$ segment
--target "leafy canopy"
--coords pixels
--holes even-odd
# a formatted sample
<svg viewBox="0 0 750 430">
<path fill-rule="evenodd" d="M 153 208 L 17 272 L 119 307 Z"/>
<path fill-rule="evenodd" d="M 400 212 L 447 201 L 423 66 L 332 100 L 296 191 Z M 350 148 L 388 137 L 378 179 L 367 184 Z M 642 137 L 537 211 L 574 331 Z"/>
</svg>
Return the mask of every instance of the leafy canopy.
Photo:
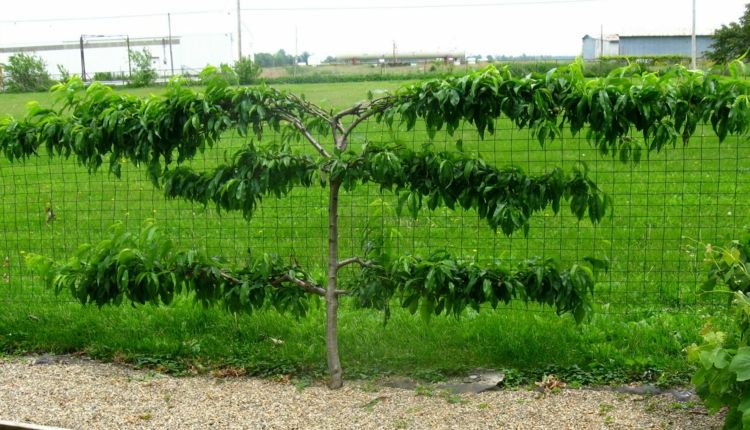
<svg viewBox="0 0 750 430">
<path fill-rule="evenodd" d="M 583 134 L 596 149 L 626 162 L 638 162 L 644 153 L 687 142 L 701 122 L 709 123 L 722 142 L 729 135 L 747 134 L 750 121 L 747 83 L 677 68 L 665 74 L 641 73 L 634 67 L 625 67 L 602 79 L 585 80 L 579 63 L 543 74 L 515 77 L 505 68 L 489 67 L 464 76 L 424 81 L 334 114 L 291 94 L 265 86 L 233 88 L 216 68 L 204 71 L 205 92 L 196 92 L 178 78 L 170 83 L 163 95 L 142 99 L 116 92 L 95 82 L 87 88 L 76 78 L 53 88 L 59 100 L 55 109 L 32 106 L 25 119 L 0 118 L 0 150 L 11 160 L 24 160 L 45 148 L 48 154 L 74 158 L 93 172 L 108 162 L 110 172 L 118 177 L 124 160 L 146 165 L 152 180 L 169 196 L 214 205 L 221 210 L 239 210 L 249 219 L 264 197 L 284 197 L 294 186 L 339 185 L 347 192 L 366 182 L 378 184 L 382 192 L 396 194 L 399 208 L 416 217 L 423 206 L 473 209 L 492 227 L 507 235 L 528 230 L 530 216 L 548 207 L 558 213 L 564 200 L 577 219 L 602 220 L 612 203 L 599 189 L 583 164 L 566 173 L 559 168 L 534 177 L 515 167 L 494 167 L 463 152 L 436 151 L 428 145 L 418 150 L 394 144 L 349 145 L 348 138 L 356 126 L 368 118 L 391 127 L 413 128 L 423 120 L 430 138 L 443 129 L 452 135 L 464 122 L 476 127 L 481 137 L 495 131 L 495 120 L 504 115 L 520 128 L 527 128 L 541 145 L 560 136 L 564 127 Z M 67 262 L 57 263 L 35 255 L 28 258 L 58 290 L 69 289 L 83 302 L 116 303 L 125 298 L 134 302 L 168 301 L 182 290 L 194 291 L 204 303 L 223 303 L 228 309 L 250 311 L 268 304 L 302 316 L 310 296 L 324 296 L 323 280 L 313 279 L 301 268 L 267 255 L 252 259 L 247 266 L 234 267 L 192 251 L 178 252 L 148 223 L 138 238 L 116 228 L 110 239 L 83 248 Z M 590 308 L 587 297 L 593 290 L 595 270 L 606 266 L 594 258 L 565 270 L 553 260 L 532 260 L 513 267 L 498 261 L 486 268 L 439 252 L 427 257 L 391 255 L 377 239 L 365 243 L 365 257 L 340 260 L 335 269 L 359 263 L 358 282 L 347 284 L 335 294 L 355 296 L 357 304 L 388 310 L 388 302 L 397 297 L 411 312 L 457 314 L 466 307 L 504 303 L 514 298 L 548 304 L 581 320 Z M 186 164 L 231 128 L 250 141 L 222 166 L 201 173 Z M 281 143 L 273 145 L 255 143 L 267 129 L 282 133 Z M 291 141 L 305 139 L 318 151 L 313 154 L 295 151 Z M 334 146 L 320 144 L 318 138 L 330 136 Z"/>
<path fill-rule="evenodd" d="M 750 3 L 745 5 L 745 10 L 743 14 L 737 22 L 732 22 L 728 25 L 723 25 L 715 31 L 713 36 L 714 40 L 711 46 L 712 50 L 706 54 L 709 59 L 719 64 L 726 64 L 737 58 L 745 57 L 750 46 Z"/>
</svg>

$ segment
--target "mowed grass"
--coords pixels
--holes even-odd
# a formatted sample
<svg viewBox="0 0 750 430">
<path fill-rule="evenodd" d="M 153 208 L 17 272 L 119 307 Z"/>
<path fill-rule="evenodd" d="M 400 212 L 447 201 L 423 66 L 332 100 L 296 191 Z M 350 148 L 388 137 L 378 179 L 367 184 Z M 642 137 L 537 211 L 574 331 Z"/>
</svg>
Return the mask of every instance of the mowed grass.
<svg viewBox="0 0 750 430">
<path fill-rule="evenodd" d="M 496 135 L 481 140 L 469 125 L 452 137 L 440 132 L 430 143 L 438 150 L 455 150 L 455 140 L 462 139 L 463 149 L 500 166 L 517 165 L 532 173 L 542 173 L 558 165 L 568 169 L 583 160 L 599 186 L 614 198 L 614 214 L 595 227 L 587 220 L 577 222 L 566 207 L 556 216 L 549 209 L 535 218 L 528 236 L 505 237 L 490 230 L 474 213 L 445 209 L 423 212 L 417 220 L 395 216 L 395 196 L 364 185 L 342 199 L 341 255 L 357 255 L 366 226 L 379 225 L 397 252 L 425 255 L 439 249 L 481 261 L 499 259 L 513 263 L 539 254 L 573 264 L 588 255 L 609 258 L 612 270 L 601 278 L 594 298 L 597 312 L 591 322 L 577 327 L 570 317 L 558 318 L 551 310 L 514 304 L 511 308 L 470 313 L 459 319 L 438 316 L 427 323 L 400 310 L 385 327 L 379 313 L 351 309 L 346 303 L 342 309 L 341 352 L 348 375 L 404 374 L 426 376 L 462 372 L 475 366 L 575 373 L 575 366 L 612 381 L 648 367 L 674 374 L 687 370 L 681 348 L 697 339 L 699 329 L 713 312 L 721 315 L 723 307 L 694 293 L 703 276 L 702 245 L 725 244 L 739 236 L 748 224 L 747 198 L 750 192 L 746 142 L 738 137 L 720 145 L 709 129 L 702 130 L 687 147 L 669 148 L 632 167 L 596 153 L 582 137 L 566 135 L 543 148 L 523 130 L 517 130 L 501 118 Z M 234 365 L 259 373 L 320 373 L 324 367 L 323 312 L 315 308 L 309 318 L 298 320 L 270 311 L 250 316 L 230 315 L 216 309 L 203 309 L 184 299 L 169 307 L 106 308 L 102 310 L 76 305 L 66 293 L 56 298 L 23 268 L 21 250 L 64 258 L 81 243 L 101 240 L 110 224 L 121 220 L 134 229 L 146 218 L 154 218 L 182 246 L 195 246 L 236 261 L 261 252 L 273 252 L 296 259 L 322 279 L 326 245 L 326 192 L 324 188 L 296 189 L 288 199 L 267 198 L 249 222 L 234 213 L 218 215 L 215 210 L 179 201 L 166 201 L 137 167 L 126 165 L 121 180 L 102 172 L 90 175 L 72 160 L 42 157 L 17 165 L 0 159 L 0 257 L 8 257 L 0 292 L 6 310 L 0 316 L 0 347 L 7 351 L 81 351 L 104 358 L 118 358 L 184 369 L 187 363 L 200 366 Z M 403 83 L 378 82 L 282 86 L 328 108 L 343 108 L 366 98 L 367 91 L 393 90 Z M 395 141 L 418 148 L 429 140 L 424 130 L 389 130 L 371 121 L 361 125 L 352 143 Z M 229 133 L 219 145 L 191 163 L 197 169 L 208 169 L 220 163 L 245 141 Z M 49 104 L 49 94 L 0 95 L 0 113 L 21 114 L 28 99 Z M 44 209 L 51 204 L 58 218 L 47 226 Z M 159 88 L 138 90 L 137 95 L 158 94 Z M 267 135 L 265 141 L 279 140 L 279 136 Z"/>
</svg>

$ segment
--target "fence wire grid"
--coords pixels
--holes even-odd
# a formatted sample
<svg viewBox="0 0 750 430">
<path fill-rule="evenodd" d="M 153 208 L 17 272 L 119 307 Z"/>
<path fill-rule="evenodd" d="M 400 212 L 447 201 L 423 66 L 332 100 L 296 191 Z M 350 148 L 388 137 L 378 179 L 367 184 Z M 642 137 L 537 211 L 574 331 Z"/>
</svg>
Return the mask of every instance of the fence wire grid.
<svg viewBox="0 0 750 430">
<path fill-rule="evenodd" d="M 351 139 L 354 145 L 370 142 L 396 142 L 417 148 L 429 141 L 435 150 L 457 150 L 456 140 L 462 139 L 464 152 L 477 155 L 497 167 L 512 165 L 536 175 L 560 166 L 569 171 L 576 163 L 585 162 L 594 181 L 614 199 L 613 213 L 596 226 L 586 218 L 579 223 L 564 202 L 557 216 L 549 208 L 533 217 L 527 238 L 520 232 L 510 237 L 494 231 L 472 211 L 423 208 L 418 218 L 396 215 L 397 198 L 390 192 L 381 193 L 376 185 L 362 185 L 351 193 L 342 192 L 340 211 L 340 257 L 361 255 L 362 237 L 374 225 L 389 242 L 395 254 L 411 253 L 425 256 L 442 248 L 457 256 L 482 262 L 501 260 L 514 264 L 531 257 L 558 258 L 568 267 L 588 256 L 609 259 L 610 272 L 600 275 L 593 299 L 603 312 L 628 312 L 632 310 L 668 310 L 698 304 L 717 305 L 726 301 L 696 294 L 705 274 L 702 249 L 708 244 L 724 246 L 741 237 L 749 224 L 750 166 L 746 164 L 750 151 L 743 137 L 732 137 L 721 144 L 708 126 L 701 127 L 688 144 L 648 154 L 638 165 L 623 164 L 615 157 L 598 154 L 582 134 L 573 137 L 569 132 L 542 147 L 526 130 L 519 130 L 503 119 L 497 121 L 495 134 L 481 139 L 468 124 L 451 136 L 443 132 L 429 140 L 423 124 L 410 131 L 388 129 L 372 121 L 362 123 Z M 265 197 L 249 222 L 238 213 L 217 213 L 214 207 L 168 199 L 146 179 L 145 169 L 126 164 L 120 180 L 104 171 L 90 174 L 73 160 L 43 155 L 21 164 L 0 160 L 0 274 L 0 302 L 29 304 L 40 301 L 74 301 L 67 292 L 55 297 L 23 264 L 23 252 L 38 253 L 60 259 L 70 255 L 80 244 L 96 242 L 106 237 L 109 226 L 120 220 L 133 230 L 150 217 L 181 247 L 196 247 L 238 262 L 264 252 L 294 259 L 313 274 L 323 278 L 327 246 L 327 188 L 297 188 L 286 198 Z M 232 133 L 190 163 L 196 170 L 209 170 L 229 157 L 248 140 Z M 279 142 L 282 136 L 271 133 L 263 141 Z M 55 212 L 55 219 L 48 219 L 47 208 Z M 301 141 L 299 151 L 311 150 Z"/>
</svg>

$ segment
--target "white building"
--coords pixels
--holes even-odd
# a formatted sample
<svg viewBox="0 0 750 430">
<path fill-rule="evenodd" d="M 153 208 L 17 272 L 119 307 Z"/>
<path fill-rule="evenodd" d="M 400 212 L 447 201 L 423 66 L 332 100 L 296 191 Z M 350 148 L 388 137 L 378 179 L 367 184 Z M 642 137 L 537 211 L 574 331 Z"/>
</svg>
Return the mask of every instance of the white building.
<svg viewBox="0 0 750 430">
<path fill-rule="evenodd" d="M 619 55 L 619 35 L 608 35 L 598 38 L 593 37 L 587 34 L 583 38 L 583 46 L 582 55 L 584 60 L 592 60 L 608 56 L 615 56 Z"/>
</svg>

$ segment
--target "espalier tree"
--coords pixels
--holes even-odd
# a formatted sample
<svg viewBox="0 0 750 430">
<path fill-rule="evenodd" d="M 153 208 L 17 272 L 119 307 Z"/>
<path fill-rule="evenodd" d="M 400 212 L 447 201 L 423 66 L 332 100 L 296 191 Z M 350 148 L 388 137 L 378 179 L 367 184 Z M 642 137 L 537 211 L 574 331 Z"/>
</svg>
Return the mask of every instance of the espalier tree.
<svg viewBox="0 0 750 430">
<path fill-rule="evenodd" d="M 496 305 L 516 299 L 548 305 L 581 321 L 589 311 L 595 271 L 604 264 L 593 258 L 564 269 L 552 259 L 531 259 L 512 268 L 496 263 L 484 267 L 439 251 L 427 257 L 390 255 L 382 239 L 370 240 L 361 255 L 339 256 L 338 208 L 340 191 L 350 192 L 365 183 L 377 184 L 383 194 L 393 194 L 400 207 L 416 217 L 424 205 L 431 210 L 440 206 L 474 210 L 490 227 L 509 235 L 528 231 L 530 217 L 549 206 L 556 214 L 564 203 L 578 219 L 602 220 L 611 203 L 580 166 L 566 172 L 558 167 L 534 177 L 513 166 L 499 168 L 461 151 L 437 151 L 427 146 L 419 150 L 396 144 L 350 144 L 352 132 L 366 120 L 410 130 L 421 120 L 431 138 L 443 128 L 451 135 L 463 124 L 474 127 L 481 138 L 494 132 L 497 118 L 506 117 L 518 128 L 528 129 L 541 145 L 568 130 L 585 133 L 592 146 L 625 162 L 638 162 L 643 152 L 687 142 L 700 122 L 709 122 L 720 138 L 747 132 L 750 114 L 746 83 L 679 69 L 663 75 L 638 73 L 636 68 L 623 68 L 605 78 L 586 80 L 578 63 L 540 75 L 513 77 L 507 69 L 490 67 L 459 77 L 428 80 L 354 105 L 339 112 L 329 111 L 294 95 L 268 87 L 230 87 L 214 69 L 204 71 L 205 91 L 197 92 L 175 79 L 162 96 L 140 99 L 95 83 L 87 88 L 77 78 L 53 88 L 60 101 L 55 110 L 33 106 L 23 120 L 4 118 L 0 124 L 0 148 L 9 160 L 25 160 L 45 147 L 48 154 L 74 158 L 93 172 L 107 162 L 111 173 L 119 177 L 122 159 L 145 166 L 153 182 L 170 198 L 180 198 L 242 213 L 249 220 L 264 197 L 285 198 L 294 187 L 325 186 L 328 190 L 328 254 L 326 279 L 315 280 L 306 269 L 272 255 L 257 256 L 242 268 L 222 263 L 195 250 L 178 251 L 150 223 L 137 235 L 118 228 L 110 239 L 82 248 L 63 263 L 30 254 L 26 262 L 41 272 L 57 292 L 68 288 L 81 303 L 118 304 L 126 300 L 136 303 L 169 303 L 176 294 L 190 290 L 203 304 L 220 304 L 233 312 L 250 312 L 269 306 L 304 316 L 311 294 L 325 298 L 327 358 L 333 388 L 343 385 L 337 341 L 337 312 L 341 296 L 350 296 L 355 305 L 385 310 L 396 301 L 413 313 L 460 315 L 467 306 L 479 310 L 482 304 Z M 186 164 L 232 128 L 249 139 L 228 164 L 198 173 Z M 285 137 L 281 145 L 255 144 L 269 128 Z M 315 151 L 295 152 L 290 143 L 295 139 L 306 141 Z M 339 271 L 349 265 L 357 269 L 351 279 L 340 283 Z"/>
</svg>

